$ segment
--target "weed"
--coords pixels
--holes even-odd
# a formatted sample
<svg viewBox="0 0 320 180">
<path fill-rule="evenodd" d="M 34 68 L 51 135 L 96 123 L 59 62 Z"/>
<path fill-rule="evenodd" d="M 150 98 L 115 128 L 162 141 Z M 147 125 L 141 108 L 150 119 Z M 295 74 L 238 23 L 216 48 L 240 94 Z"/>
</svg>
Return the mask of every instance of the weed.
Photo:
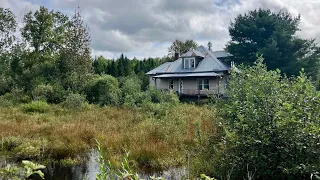
<svg viewBox="0 0 320 180">
<path fill-rule="evenodd" d="M 48 112 L 50 110 L 50 106 L 47 102 L 43 101 L 33 101 L 33 102 L 26 104 L 22 105 L 21 107 L 22 111 L 26 113 L 30 112 L 34 112 L 43 113 Z"/>
</svg>

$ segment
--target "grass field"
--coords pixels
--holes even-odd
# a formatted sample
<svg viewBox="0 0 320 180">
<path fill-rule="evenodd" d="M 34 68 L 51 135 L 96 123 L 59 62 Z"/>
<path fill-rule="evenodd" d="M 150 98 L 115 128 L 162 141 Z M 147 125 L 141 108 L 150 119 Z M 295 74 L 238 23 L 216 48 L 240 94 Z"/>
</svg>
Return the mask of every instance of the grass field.
<svg viewBox="0 0 320 180">
<path fill-rule="evenodd" d="M 186 157 L 186 153 L 196 146 L 200 139 L 214 134 L 216 129 L 214 125 L 215 114 L 212 109 L 204 106 L 198 106 L 187 104 L 179 104 L 174 106 L 170 106 L 158 104 L 154 104 L 150 107 L 136 108 L 104 107 L 90 106 L 82 110 L 67 110 L 57 105 L 52 105 L 44 111 L 36 112 L 27 112 L 25 107 L 21 106 L 8 108 L 0 108 L 0 120 L 1 154 L 5 156 L 21 159 L 29 159 L 38 161 L 49 160 L 61 160 L 65 162 L 74 162 L 91 149 L 96 147 L 95 139 L 99 140 L 106 151 L 110 160 L 114 162 L 121 162 L 121 158 L 125 150 L 130 152 L 130 159 L 140 168 L 163 169 L 170 166 L 180 166 L 185 164 Z"/>
</svg>

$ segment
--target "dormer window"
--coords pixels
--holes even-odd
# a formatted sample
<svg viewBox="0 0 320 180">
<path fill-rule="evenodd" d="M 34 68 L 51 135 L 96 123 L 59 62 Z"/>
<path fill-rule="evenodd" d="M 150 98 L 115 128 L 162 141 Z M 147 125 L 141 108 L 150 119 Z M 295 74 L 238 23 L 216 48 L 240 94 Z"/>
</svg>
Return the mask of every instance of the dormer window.
<svg viewBox="0 0 320 180">
<path fill-rule="evenodd" d="M 184 58 L 184 68 L 186 69 L 195 68 L 196 64 L 195 62 L 195 58 L 193 57 L 189 57 L 191 58 Z"/>
</svg>

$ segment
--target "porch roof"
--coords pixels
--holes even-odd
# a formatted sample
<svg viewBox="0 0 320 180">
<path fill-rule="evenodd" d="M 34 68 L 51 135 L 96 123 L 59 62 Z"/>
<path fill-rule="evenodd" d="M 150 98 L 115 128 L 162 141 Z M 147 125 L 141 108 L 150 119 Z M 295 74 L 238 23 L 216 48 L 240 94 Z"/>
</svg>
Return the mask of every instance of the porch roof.
<svg viewBox="0 0 320 180">
<path fill-rule="evenodd" d="M 184 77 L 213 77 L 220 76 L 219 74 L 212 72 L 209 72 L 205 73 L 186 73 L 170 74 L 161 74 L 163 75 L 154 76 L 152 77 L 159 78 L 170 78 L 177 77 L 175 78 Z"/>
</svg>

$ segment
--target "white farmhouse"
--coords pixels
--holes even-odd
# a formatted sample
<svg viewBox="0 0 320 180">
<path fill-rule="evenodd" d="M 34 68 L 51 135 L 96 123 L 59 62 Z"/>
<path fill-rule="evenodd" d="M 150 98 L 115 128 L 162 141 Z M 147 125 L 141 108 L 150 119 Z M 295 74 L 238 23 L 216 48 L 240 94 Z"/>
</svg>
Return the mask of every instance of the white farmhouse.
<svg viewBox="0 0 320 180">
<path fill-rule="evenodd" d="M 221 59 L 228 58 L 232 56 L 232 55 L 224 51 L 211 51 L 203 46 L 199 46 L 194 50 L 190 50 L 186 53 L 180 56 L 175 54 L 176 60 L 172 62 L 167 62 L 152 70 L 147 73 L 150 77 L 150 85 L 156 86 L 157 89 L 164 90 L 171 90 L 183 96 L 204 96 L 210 94 L 225 95 L 225 92 L 228 80 L 228 76 L 230 72 L 231 68 L 222 62 Z"/>
</svg>

